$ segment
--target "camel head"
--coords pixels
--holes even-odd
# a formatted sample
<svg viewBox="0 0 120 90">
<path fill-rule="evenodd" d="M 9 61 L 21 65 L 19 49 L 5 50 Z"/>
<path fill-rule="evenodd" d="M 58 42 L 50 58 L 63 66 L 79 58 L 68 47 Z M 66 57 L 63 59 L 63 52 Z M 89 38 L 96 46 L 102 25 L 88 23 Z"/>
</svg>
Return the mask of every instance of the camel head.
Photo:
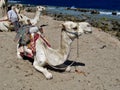
<svg viewBox="0 0 120 90">
<path fill-rule="evenodd" d="M 18 14 L 22 11 L 21 10 L 25 9 L 24 8 L 22 4 L 15 4 L 15 6 L 13 6 Z"/>
<path fill-rule="evenodd" d="M 36 9 L 37 7 L 37 11 L 41 11 L 45 10 L 45 7 L 41 6 L 37 6 Z"/>
<path fill-rule="evenodd" d="M 80 22 L 79 25 L 79 29 L 84 30 L 82 32 L 86 34 L 88 33 L 92 33 L 92 26 L 87 22 Z"/>
<path fill-rule="evenodd" d="M 62 31 L 65 31 L 69 37 L 73 40 L 76 38 L 77 38 L 84 33 L 92 33 L 92 29 L 91 25 L 87 22 L 78 22 L 80 23 L 69 21 L 67 21 L 63 23 L 62 26 Z"/>
</svg>

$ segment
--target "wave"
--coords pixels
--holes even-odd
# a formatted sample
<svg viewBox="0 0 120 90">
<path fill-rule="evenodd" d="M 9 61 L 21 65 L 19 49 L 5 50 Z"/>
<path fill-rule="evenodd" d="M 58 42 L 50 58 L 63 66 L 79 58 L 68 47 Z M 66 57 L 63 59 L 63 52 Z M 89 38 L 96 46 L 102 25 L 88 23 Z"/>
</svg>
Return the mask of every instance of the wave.
<svg viewBox="0 0 120 90">
<path fill-rule="evenodd" d="M 19 1 L 9 0 L 8 3 L 21 3 L 21 1 Z"/>
<path fill-rule="evenodd" d="M 111 12 L 101 11 L 100 10 L 100 14 L 105 15 L 112 15 L 112 10 Z M 116 11 L 115 10 L 116 14 L 116 15 L 120 15 L 120 12 Z M 114 12 L 114 11 L 113 10 L 113 12 Z"/>
<path fill-rule="evenodd" d="M 113 12 L 108 12 L 100 11 L 100 15 L 101 14 L 111 15 L 112 13 Z"/>
</svg>

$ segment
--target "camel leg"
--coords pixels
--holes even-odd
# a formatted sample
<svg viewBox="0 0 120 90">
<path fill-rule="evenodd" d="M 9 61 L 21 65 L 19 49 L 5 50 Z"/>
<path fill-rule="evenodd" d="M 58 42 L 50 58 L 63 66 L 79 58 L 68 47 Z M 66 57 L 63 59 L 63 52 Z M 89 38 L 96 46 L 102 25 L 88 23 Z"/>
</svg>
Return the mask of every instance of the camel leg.
<svg viewBox="0 0 120 90">
<path fill-rule="evenodd" d="M 19 44 L 17 44 L 17 57 L 18 59 L 22 59 L 22 56 L 20 55 Z"/>
<path fill-rule="evenodd" d="M 44 62 L 36 60 L 39 59 L 35 57 L 34 60 L 33 64 L 34 68 L 42 73 L 43 73 L 47 80 L 48 79 L 52 79 L 53 77 L 51 73 L 50 72 L 49 73 L 47 69 L 42 66 L 44 66 Z"/>
<path fill-rule="evenodd" d="M 67 66 L 67 68 L 65 70 L 66 72 L 70 72 L 71 70 L 71 66 Z"/>
<path fill-rule="evenodd" d="M 27 46 L 23 46 L 25 52 L 29 53 L 29 54 L 33 55 L 32 50 L 28 49 L 28 47 Z"/>
</svg>

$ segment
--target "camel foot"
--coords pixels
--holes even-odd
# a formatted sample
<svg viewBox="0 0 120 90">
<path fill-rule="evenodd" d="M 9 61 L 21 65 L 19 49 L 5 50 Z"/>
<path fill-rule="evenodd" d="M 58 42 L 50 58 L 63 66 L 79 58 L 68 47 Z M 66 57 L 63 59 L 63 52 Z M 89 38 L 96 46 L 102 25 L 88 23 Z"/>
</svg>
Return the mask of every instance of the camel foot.
<svg viewBox="0 0 120 90">
<path fill-rule="evenodd" d="M 43 72 L 43 75 L 47 78 L 45 79 L 49 80 L 53 78 L 53 76 L 47 69 L 42 66 L 39 65 L 41 64 L 36 61 L 34 61 L 33 65 L 35 69 L 41 72 L 42 74 Z"/>
<path fill-rule="evenodd" d="M 47 80 L 53 79 L 53 77 L 51 73 L 49 73 L 45 76 Z"/>
<path fill-rule="evenodd" d="M 17 58 L 19 59 L 23 59 L 21 55 L 19 54 L 17 54 Z"/>
<path fill-rule="evenodd" d="M 66 72 L 70 72 L 71 70 L 71 66 L 68 66 L 65 70 Z"/>
</svg>

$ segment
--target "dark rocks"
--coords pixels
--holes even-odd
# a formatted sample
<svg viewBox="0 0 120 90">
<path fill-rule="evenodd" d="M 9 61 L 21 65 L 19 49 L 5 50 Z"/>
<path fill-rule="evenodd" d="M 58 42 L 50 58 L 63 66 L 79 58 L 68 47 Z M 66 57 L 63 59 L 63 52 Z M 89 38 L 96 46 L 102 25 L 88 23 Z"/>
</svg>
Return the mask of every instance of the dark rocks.
<svg viewBox="0 0 120 90">
<path fill-rule="evenodd" d="M 101 13 L 97 10 L 90 10 L 84 9 L 76 8 L 73 10 L 83 12 L 91 12 L 88 16 L 88 14 L 83 13 L 85 14 L 81 14 L 77 16 L 70 15 L 62 13 L 47 13 L 46 11 L 47 15 L 53 16 L 51 17 L 54 17 L 55 20 L 66 21 L 70 21 L 79 22 L 86 21 L 90 23 L 93 27 L 95 27 L 99 28 L 108 33 L 110 33 L 110 34 L 115 36 L 118 37 L 119 41 L 120 39 L 120 21 L 116 19 L 114 19 L 107 17 L 98 17 L 100 18 L 96 17 L 96 13 L 97 14 Z M 67 10 L 71 10 L 71 8 L 67 8 Z M 112 14 L 116 15 L 115 12 Z M 93 14 L 93 15 L 89 15 L 91 14 Z M 94 15 L 95 14 L 95 17 Z"/>
<path fill-rule="evenodd" d="M 91 13 L 92 14 L 100 14 L 100 12 L 96 10 L 92 10 Z"/>
<path fill-rule="evenodd" d="M 27 7 L 26 6 L 25 11 L 30 12 L 36 12 L 36 8 L 34 7 Z"/>
<path fill-rule="evenodd" d="M 112 15 L 117 15 L 117 13 L 118 12 L 114 11 L 113 10 Z"/>
</svg>

